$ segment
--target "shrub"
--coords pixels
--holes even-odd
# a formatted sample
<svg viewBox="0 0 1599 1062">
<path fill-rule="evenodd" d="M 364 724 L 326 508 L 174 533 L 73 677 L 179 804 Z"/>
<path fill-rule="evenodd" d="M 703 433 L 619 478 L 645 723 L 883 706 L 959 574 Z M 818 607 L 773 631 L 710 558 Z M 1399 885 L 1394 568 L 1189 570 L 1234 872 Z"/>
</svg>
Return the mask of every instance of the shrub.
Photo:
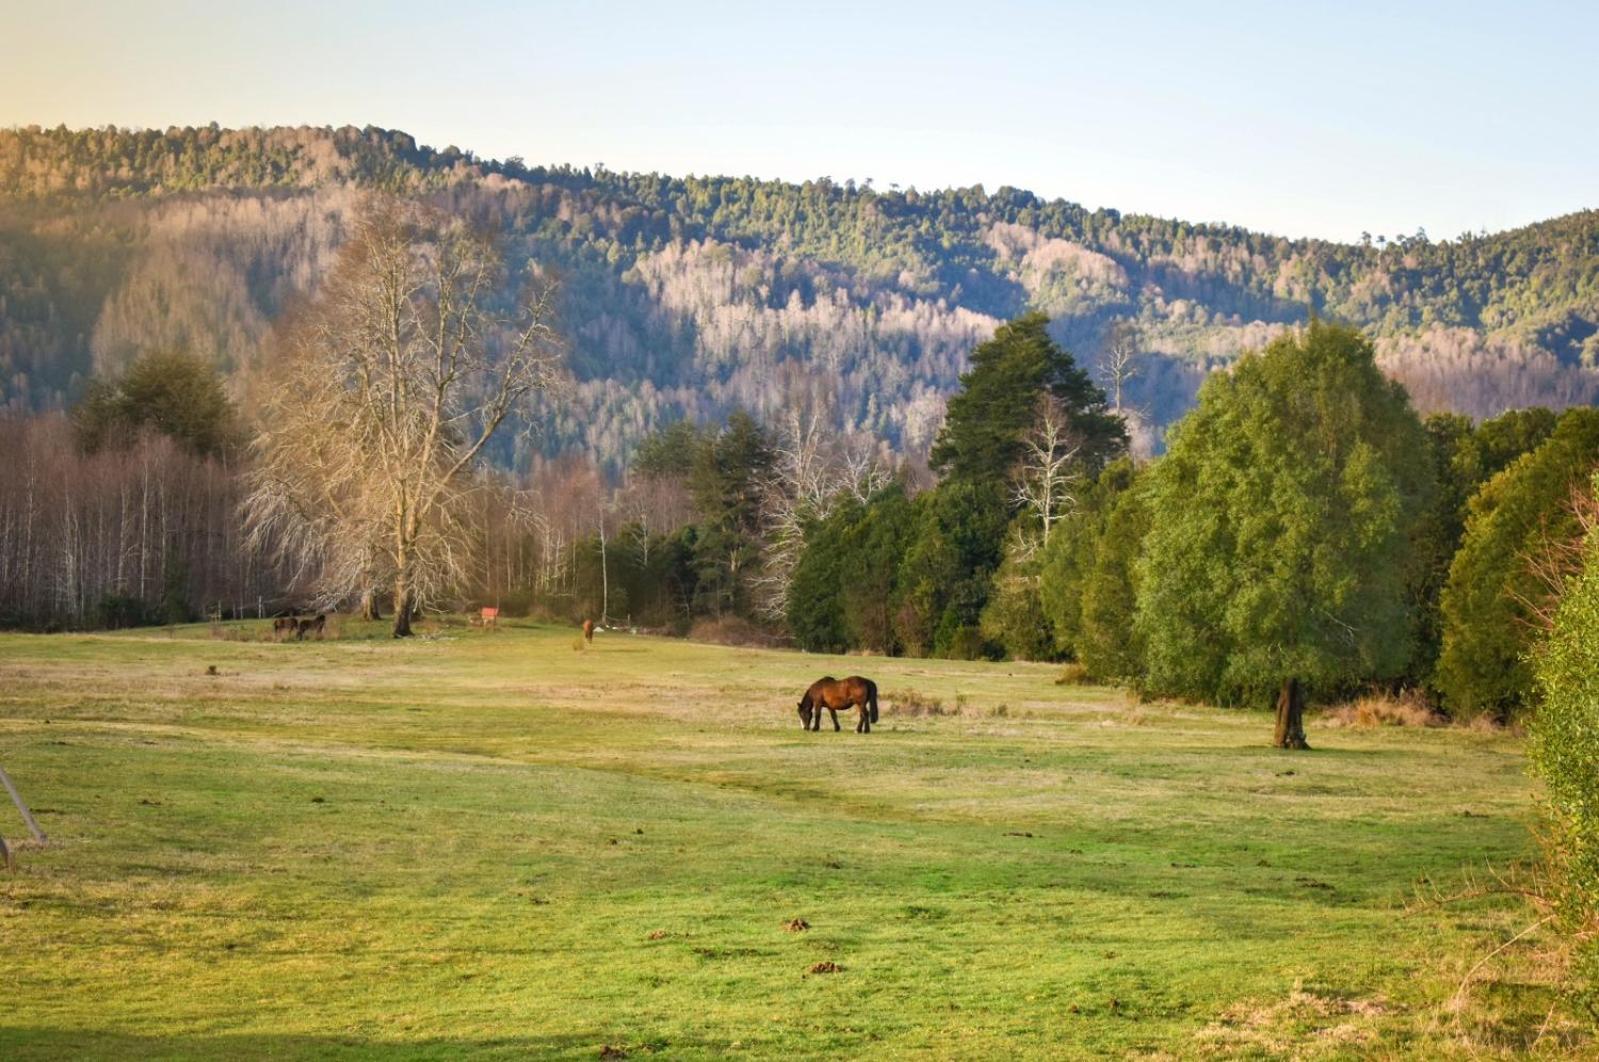
<svg viewBox="0 0 1599 1062">
<path fill-rule="evenodd" d="M 1545 781 L 1547 806 L 1554 827 L 1548 841 L 1551 867 L 1560 890 L 1560 912 L 1574 946 L 1574 989 L 1582 1004 L 1599 1013 L 1599 535 L 1588 536 L 1585 569 L 1569 583 L 1555 616 L 1553 628 L 1532 659 L 1537 709 L 1531 724 L 1530 760 L 1534 771 Z"/>
</svg>

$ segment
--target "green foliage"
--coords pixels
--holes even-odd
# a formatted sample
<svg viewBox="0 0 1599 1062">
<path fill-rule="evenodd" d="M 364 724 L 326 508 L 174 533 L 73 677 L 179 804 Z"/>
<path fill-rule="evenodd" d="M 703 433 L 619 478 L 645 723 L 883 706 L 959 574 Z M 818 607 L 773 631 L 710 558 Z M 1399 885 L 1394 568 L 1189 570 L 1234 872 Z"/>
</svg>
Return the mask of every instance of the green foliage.
<svg viewBox="0 0 1599 1062">
<path fill-rule="evenodd" d="M 1414 622 L 1405 583 L 1409 529 L 1431 501 L 1434 484 L 1423 430 L 1402 388 L 1381 376 L 1370 343 L 1350 329 L 1313 322 L 1303 334 L 1286 336 L 1240 361 L 1231 374 L 1213 376 L 1201 390 L 1198 408 L 1175 429 L 1168 454 L 1149 475 L 1150 528 L 1139 578 L 1136 628 L 1146 640 L 1149 686 L 1160 692 L 1232 702 L 1263 699 L 1292 677 L 1323 693 L 1400 675 L 1410 658 Z"/>
<path fill-rule="evenodd" d="M 813 651 L 838 652 L 860 648 L 891 655 L 902 651 L 895 625 L 899 604 L 897 585 L 900 565 L 916 528 L 917 508 L 908 498 L 902 485 L 896 483 L 872 496 L 864 505 L 848 500 L 809 530 L 790 588 L 786 612 L 790 629 L 800 647 Z"/>
<path fill-rule="evenodd" d="M 687 481 L 694 471 L 706 447 L 714 441 L 715 433 L 688 420 L 678 420 L 657 431 L 640 442 L 630 466 L 634 472 L 647 477 Z"/>
<path fill-rule="evenodd" d="M 1529 604 L 1547 598 L 1549 591 L 1531 563 L 1557 545 L 1572 541 L 1578 533 L 1577 519 L 1569 506 L 1575 491 L 1587 483 L 1599 458 L 1599 410 L 1573 408 L 1561 416 L 1554 431 L 1543 444 L 1494 475 L 1469 502 L 1464 535 L 1441 595 L 1443 635 L 1436 680 L 1450 712 L 1458 717 L 1492 716 L 1509 719 L 1527 702 L 1532 676 L 1525 657 L 1533 633 Z"/>
<path fill-rule="evenodd" d="M 1438 489 L 1432 506 L 1422 515 L 1412 536 L 1412 572 L 1409 581 L 1413 589 L 1417 617 L 1416 650 L 1405 679 L 1415 686 L 1432 682 L 1443 639 L 1441 598 L 1451 565 L 1463 537 L 1469 500 L 1486 481 L 1522 454 L 1536 448 L 1554 429 L 1557 417 L 1549 409 L 1512 410 L 1474 426 L 1469 419 L 1458 414 L 1435 414 L 1424 421 Z"/>
<path fill-rule="evenodd" d="M 786 612 L 789 627 L 799 647 L 812 652 L 844 652 L 854 642 L 847 621 L 843 574 L 848 546 L 864 516 L 862 506 L 846 503 L 810 529 L 790 583 Z"/>
<path fill-rule="evenodd" d="M 1585 566 L 1570 582 L 1555 614 L 1553 628 L 1533 659 L 1537 709 L 1532 719 L 1530 755 L 1534 771 L 1543 779 L 1554 828 L 1551 856 L 1562 890 L 1562 910 L 1569 939 L 1577 943 L 1575 989 L 1592 1012 L 1599 1013 L 1599 534 L 1590 533 L 1583 547 Z"/>
<path fill-rule="evenodd" d="M 916 510 L 901 484 L 896 484 L 874 495 L 844 541 L 845 551 L 840 563 L 842 605 L 851 647 L 895 656 L 903 650 L 893 626 L 898 604 L 896 595 L 899 567 L 915 530 Z"/>
<path fill-rule="evenodd" d="M 1001 483 L 953 479 L 916 498 L 915 527 L 897 574 L 895 632 L 900 644 L 912 655 L 955 655 L 968 658 L 988 653 L 978 626 L 992 578 L 1002 559 L 1002 544 L 1009 521 L 1006 495 Z"/>
<path fill-rule="evenodd" d="M 1054 659 L 1058 654 L 1051 624 L 1042 604 L 1040 591 L 1042 559 L 1038 554 L 1024 555 L 1014 547 L 1008 550 L 995 576 L 992 589 L 980 618 L 980 632 L 987 641 L 1000 647 L 1006 656 L 1013 659 L 1040 661 Z"/>
<path fill-rule="evenodd" d="M 1080 597 L 1080 618 L 1075 653 L 1088 674 L 1095 679 L 1139 685 L 1144 671 L 1144 642 L 1135 622 L 1138 585 L 1138 563 L 1150 524 L 1150 513 L 1144 495 L 1135 483 L 1113 495 Z"/>
<path fill-rule="evenodd" d="M 81 449 L 91 453 L 108 446 L 124 446 L 141 430 L 155 431 L 172 439 L 199 457 L 220 457 L 238 448 L 242 433 L 235 410 L 211 361 L 177 351 L 157 351 L 140 356 L 122 377 L 111 382 L 93 382 L 73 417 Z"/>
<path fill-rule="evenodd" d="M 93 620 L 94 626 L 101 629 L 119 629 L 160 624 L 163 620 L 159 609 L 152 609 L 149 604 L 137 596 L 119 593 L 109 593 L 102 596 L 96 603 Z"/>
<path fill-rule="evenodd" d="M 1131 459 L 1122 458 L 1110 464 L 1079 494 L 1077 507 L 1056 525 L 1045 547 L 1041 567 L 1041 603 L 1059 650 L 1068 656 L 1079 660 L 1083 636 L 1083 593 L 1094 571 L 1107 522 L 1121 496 L 1132 487 L 1137 472 Z"/>
<path fill-rule="evenodd" d="M 1035 311 L 1000 326 L 992 338 L 973 349 L 970 369 L 960 377 L 960 391 L 949 399 L 946 420 L 931 453 L 931 463 L 955 478 L 974 480 L 1001 479 L 1010 475 L 1021 455 L 1023 438 L 1032 426 L 1037 399 L 1046 392 L 1060 399 L 1081 442 L 1083 461 L 1093 468 L 1126 448 L 1126 430 L 1121 418 L 1106 411 L 1104 394 L 1047 332 L 1048 316 Z"/>
<path fill-rule="evenodd" d="M 771 468 L 773 457 L 771 442 L 763 428 L 747 412 L 735 410 L 719 433 L 696 453 L 690 481 L 699 515 L 699 533 L 695 545 L 698 606 L 705 612 L 720 614 L 727 611 L 745 613 L 749 606 L 749 582 L 761 559 L 761 495 L 764 478 Z"/>
</svg>

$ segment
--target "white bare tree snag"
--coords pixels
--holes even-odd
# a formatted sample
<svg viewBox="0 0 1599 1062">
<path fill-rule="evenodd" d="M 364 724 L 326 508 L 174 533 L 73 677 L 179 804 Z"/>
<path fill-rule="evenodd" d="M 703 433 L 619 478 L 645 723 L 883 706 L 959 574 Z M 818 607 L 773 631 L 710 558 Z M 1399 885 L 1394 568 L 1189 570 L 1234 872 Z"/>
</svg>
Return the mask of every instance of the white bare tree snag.
<svg viewBox="0 0 1599 1062">
<path fill-rule="evenodd" d="M 1046 393 L 1039 400 L 1034 425 L 1023 441 L 1023 452 L 1013 479 L 1013 500 L 1025 511 L 1032 513 L 1038 522 L 1037 535 L 1024 535 L 1020 545 L 1027 556 L 1046 546 L 1053 527 L 1076 506 L 1076 500 L 1073 492 L 1080 475 L 1074 462 L 1081 446 L 1072 429 L 1068 412 L 1060 400 Z"/>
</svg>

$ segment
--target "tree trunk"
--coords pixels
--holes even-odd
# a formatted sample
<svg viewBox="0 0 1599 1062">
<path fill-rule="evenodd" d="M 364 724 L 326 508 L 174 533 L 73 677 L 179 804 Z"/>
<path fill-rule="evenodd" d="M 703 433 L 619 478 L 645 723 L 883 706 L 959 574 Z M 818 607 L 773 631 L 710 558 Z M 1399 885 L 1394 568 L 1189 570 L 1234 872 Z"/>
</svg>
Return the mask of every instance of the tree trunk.
<svg viewBox="0 0 1599 1062">
<path fill-rule="evenodd" d="M 1308 749 L 1303 726 L 1303 716 L 1304 698 L 1302 688 L 1297 678 L 1288 678 L 1283 681 L 1276 707 L 1276 719 L 1274 745 L 1279 748 L 1302 750 Z"/>
<path fill-rule="evenodd" d="M 382 619 L 376 591 L 369 587 L 362 592 L 360 609 L 361 619 L 375 621 Z"/>
<path fill-rule="evenodd" d="M 413 609 L 409 592 L 397 584 L 395 591 L 395 611 L 393 633 L 393 637 L 399 638 L 412 636 L 411 621 Z"/>
</svg>

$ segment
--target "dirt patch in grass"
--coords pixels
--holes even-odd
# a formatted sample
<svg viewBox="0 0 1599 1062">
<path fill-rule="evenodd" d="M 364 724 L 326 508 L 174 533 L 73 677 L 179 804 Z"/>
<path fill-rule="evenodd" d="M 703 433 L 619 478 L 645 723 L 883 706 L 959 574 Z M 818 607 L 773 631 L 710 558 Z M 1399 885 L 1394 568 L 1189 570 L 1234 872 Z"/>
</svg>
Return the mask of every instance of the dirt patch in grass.
<svg viewBox="0 0 1599 1062">
<path fill-rule="evenodd" d="M 794 918 L 787 921 L 783 924 L 783 928 L 790 933 L 797 933 L 806 931 L 810 928 L 810 924 L 803 918 Z"/>
<path fill-rule="evenodd" d="M 812 975 L 829 974 L 841 972 L 842 968 L 838 963 L 830 960 L 826 960 L 815 963 L 807 969 L 807 973 Z"/>
</svg>

